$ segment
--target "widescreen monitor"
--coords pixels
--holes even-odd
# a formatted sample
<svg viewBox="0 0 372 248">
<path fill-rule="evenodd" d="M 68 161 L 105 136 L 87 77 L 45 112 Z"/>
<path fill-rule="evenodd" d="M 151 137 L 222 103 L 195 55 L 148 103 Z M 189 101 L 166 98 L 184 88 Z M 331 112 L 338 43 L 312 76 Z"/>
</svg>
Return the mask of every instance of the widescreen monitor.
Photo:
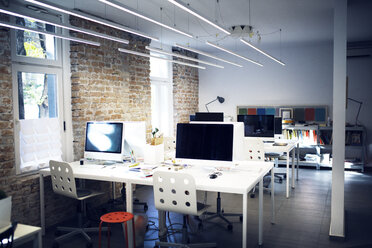
<svg viewBox="0 0 372 248">
<path fill-rule="evenodd" d="M 224 116 L 223 112 L 196 112 L 194 121 L 208 121 L 223 122 L 224 120 Z"/>
<path fill-rule="evenodd" d="M 244 123 L 244 133 L 245 137 L 274 137 L 274 115 L 238 115 L 237 120 Z"/>
<path fill-rule="evenodd" d="M 184 123 L 179 123 L 177 126 L 176 151 L 176 158 L 179 159 L 207 160 L 226 161 L 233 161 L 234 126 L 232 124 L 228 124 Z"/>
<path fill-rule="evenodd" d="M 124 143 L 124 126 L 123 122 L 87 122 L 86 127 L 84 158 L 89 159 L 105 160 L 118 161 L 123 161 Z"/>
<path fill-rule="evenodd" d="M 282 134 L 282 117 L 275 117 L 274 122 L 274 134 Z"/>
</svg>

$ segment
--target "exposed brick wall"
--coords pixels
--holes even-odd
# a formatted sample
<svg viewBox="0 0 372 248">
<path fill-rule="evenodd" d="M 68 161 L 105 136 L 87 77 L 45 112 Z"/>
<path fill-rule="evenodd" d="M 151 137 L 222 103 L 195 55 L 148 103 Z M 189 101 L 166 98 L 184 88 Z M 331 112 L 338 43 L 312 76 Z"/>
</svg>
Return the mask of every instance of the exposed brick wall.
<svg viewBox="0 0 372 248">
<path fill-rule="evenodd" d="M 0 28 L 0 137 L 0 189 L 4 191 L 8 196 L 12 196 L 12 219 L 26 224 L 40 225 L 39 204 L 39 184 L 38 175 L 24 176 L 17 176 L 15 162 L 14 137 L 13 104 L 13 91 L 12 82 L 11 61 L 10 38 L 10 30 L 6 28 Z M 9 21 L 7 17 L 3 15 L 0 15 L 0 20 Z"/>
<path fill-rule="evenodd" d="M 126 45 L 111 41 L 80 34 L 76 34 L 78 37 L 97 41 L 101 43 L 101 47 L 96 47 L 79 43 L 71 43 L 70 57 L 71 61 L 72 101 L 72 115 L 74 142 L 74 155 L 75 159 L 83 158 L 85 125 L 86 121 L 118 120 L 131 121 L 146 121 L 147 131 L 149 135 L 151 131 L 151 90 L 149 76 L 150 71 L 149 58 L 126 54 L 118 51 L 118 47 L 124 47 L 128 49 L 146 52 L 145 46 L 149 44 L 149 40 L 133 36 L 120 31 L 87 21 L 78 18 L 72 17 L 70 21 L 72 25 L 77 26 L 118 37 L 128 39 L 130 43 Z"/>
<path fill-rule="evenodd" d="M 199 92 L 199 81 L 198 68 L 173 63 L 173 90 L 174 112 L 174 127 L 176 128 L 176 123 L 182 123 L 189 122 L 189 115 L 195 114 L 198 110 Z M 173 52 L 179 53 L 188 56 L 192 57 L 197 58 L 197 54 L 181 49 L 177 49 L 173 48 Z M 192 62 L 181 59 L 178 60 L 189 63 L 193 63 Z M 179 58 L 173 57 L 174 61 Z"/>
</svg>

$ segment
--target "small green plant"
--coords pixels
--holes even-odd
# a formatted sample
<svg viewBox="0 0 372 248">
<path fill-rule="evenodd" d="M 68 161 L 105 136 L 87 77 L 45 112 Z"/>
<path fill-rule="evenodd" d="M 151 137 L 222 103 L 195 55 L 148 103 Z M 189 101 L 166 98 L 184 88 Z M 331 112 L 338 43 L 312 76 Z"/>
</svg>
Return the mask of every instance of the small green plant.
<svg viewBox="0 0 372 248">
<path fill-rule="evenodd" d="M 160 130 L 157 128 L 155 128 L 155 129 L 152 133 L 153 138 L 155 138 L 156 133 Z"/>
<path fill-rule="evenodd" d="M 6 193 L 2 190 L 0 188 L 0 200 L 6 198 L 7 197 Z"/>
</svg>

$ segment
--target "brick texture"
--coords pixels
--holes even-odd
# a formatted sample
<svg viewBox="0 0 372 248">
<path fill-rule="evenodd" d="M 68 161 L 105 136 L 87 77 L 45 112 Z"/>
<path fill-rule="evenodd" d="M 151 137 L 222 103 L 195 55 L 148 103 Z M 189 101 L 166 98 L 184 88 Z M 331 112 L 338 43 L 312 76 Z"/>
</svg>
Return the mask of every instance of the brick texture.
<svg viewBox="0 0 372 248">
<path fill-rule="evenodd" d="M 193 115 L 198 111 L 199 97 L 199 81 L 198 68 L 173 63 L 173 90 L 174 112 L 174 127 L 176 128 L 176 123 L 184 123 L 189 122 L 189 115 Z M 173 48 L 173 52 L 185 55 L 191 57 L 197 58 L 197 54 L 181 49 L 177 49 Z M 179 60 L 183 62 L 194 63 L 190 61 L 173 57 L 174 60 Z"/>
</svg>

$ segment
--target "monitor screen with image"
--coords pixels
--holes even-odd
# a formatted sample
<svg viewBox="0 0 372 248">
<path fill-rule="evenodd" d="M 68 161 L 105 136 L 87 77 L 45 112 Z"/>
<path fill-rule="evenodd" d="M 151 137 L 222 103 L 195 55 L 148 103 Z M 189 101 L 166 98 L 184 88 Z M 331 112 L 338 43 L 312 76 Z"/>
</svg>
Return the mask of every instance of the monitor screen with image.
<svg viewBox="0 0 372 248">
<path fill-rule="evenodd" d="M 274 137 L 274 115 L 238 115 L 237 120 L 244 123 L 244 133 L 245 137 Z"/>
<path fill-rule="evenodd" d="M 123 161 L 124 141 L 124 126 L 123 122 L 87 122 L 86 127 L 84 158 L 89 159 L 119 161 Z"/>
</svg>

